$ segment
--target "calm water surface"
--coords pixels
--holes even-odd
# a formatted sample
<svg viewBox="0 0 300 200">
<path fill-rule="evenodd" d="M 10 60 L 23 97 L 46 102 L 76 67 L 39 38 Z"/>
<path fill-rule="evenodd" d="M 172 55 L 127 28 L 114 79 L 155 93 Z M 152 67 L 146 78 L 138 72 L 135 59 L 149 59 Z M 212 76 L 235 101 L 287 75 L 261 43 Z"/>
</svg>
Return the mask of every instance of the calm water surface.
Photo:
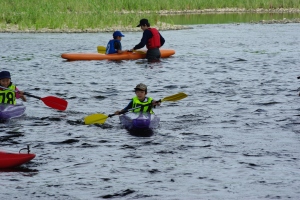
<svg viewBox="0 0 300 200">
<path fill-rule="evenodd" d="M 59 112 L 44 105 L 42 101 L 28 97 L 26 116 L 0 125 L 0 142 L 2 150 L 16 152 L 30 143 L 32 152 L 37 155 L 35 159 L 19 168 L 0 171 L 0 200 L 21 199 L 85 199 L 190 199 L 300 199 L 300 115 L 300 99 L 298 95 L 300 68 L 300 53 L 299 24 L 248 25 L 223 24 L 221 25 L 196 25 L 188 30 L 161 32 L 166 40 L 165 48 L 176 49 L 175 55 L 158 63 L 150 64 L 142 60 L 117 62 L 103 61 L 88 61 L 66 62 L 59 56 L 65 52 L 96 52 L 96 45 L 106 45 L 112 33 L 83 34 L 0 34 L 0 70 L 11 70 L 12 80 L 20 89 L 42 97 L 53 95 L 65 99 L 70 103 L 66 112 Z M 136 137 L 129 134 L 119 123 L 118 117 L 108 118 L 104 125 L 83 125 L 83 117 L 97 112 L 108 114 L 125 107 L 134 94 L 133 87 L 140 82 L 148 84 L 149 96 L 158 99 L 184 91 L 189 97 L 177 102 L 165 102 L 154 111 L 161 117 L 160 127 L 155 130 L 153 137 Z M 125 33 L 122 43 L 125 49 L 132 48 L 141 38 L 142 32 L 132 33 Z"/>
</svg>

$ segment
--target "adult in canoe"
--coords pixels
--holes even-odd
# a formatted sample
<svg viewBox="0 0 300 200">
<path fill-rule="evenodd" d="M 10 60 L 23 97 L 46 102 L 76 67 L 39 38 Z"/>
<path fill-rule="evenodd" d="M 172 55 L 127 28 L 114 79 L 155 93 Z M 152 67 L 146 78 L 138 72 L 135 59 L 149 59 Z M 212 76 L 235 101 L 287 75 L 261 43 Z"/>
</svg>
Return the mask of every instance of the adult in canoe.
<svg viewBox="0 0 300 200">
<path fill-rule="evenodd" d="M 0 86 L 5 87 L 3 88 L 8 88 L 9 90 L 1 88 L 0 89 L 0 103 L 11 104 L 16 104 L 16 99 L 20 98 L 24 101 L 26 101 L 26 98 L 23 91 L 19 91 L 17 87 L 11 82 L 11 76 L 9 71 L 1 71 L 0 74 Z M 15 92 L 16 91 L 18 92 Z"/>
<path fill-rule="evenodd" d="M 125 35 L 123 35 L 121 31 L 115 31 L 113 34 L 113 39 L 110 40 L 107 45 L 106 50 L 106 54 L 122 53 L 125 51 L 122 51 L 122 47 L 121 42 L 122 37 L 125 37 Z"/>
<path fill-rule="evenodd" d="M 131 51 L 142 48 L 146 45 L 146 46 L 148 50 L 146 56 L 146 57 L 150 62 L 154 61 L 158 61 L 160 59 L 161 55 L 159 48 L 164 45 L 165 41 L 165 40 L 156 28 L 150 28 L 150 24 L 147 19 L 141 19 L 139 24 L 136 26 L 141 28 L 143 31 L 143 36 L 139 44 L 135 45 L 130 51 Z"/>
</svg>

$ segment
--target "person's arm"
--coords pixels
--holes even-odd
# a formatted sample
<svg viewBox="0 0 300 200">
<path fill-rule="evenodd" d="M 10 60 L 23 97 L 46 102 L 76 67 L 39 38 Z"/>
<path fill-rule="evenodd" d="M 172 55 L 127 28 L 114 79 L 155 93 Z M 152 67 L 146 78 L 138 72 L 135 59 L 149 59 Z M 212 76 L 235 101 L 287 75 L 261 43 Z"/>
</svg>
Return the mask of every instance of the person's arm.
<svg viewBox="0 0 300 200">
<path fill-rule="evenodd" d="M 114 43 L 114 47 L 116 51 L 117 49 L 117 53 L 122 53 L 123 51 L 121 49 L 121 43 L 116 41 Z"/>
<path fill-rule="evenodd" d="M 20 94 L 20 98 L 25 102 L 27 101 L 26 96 L 25 96 L 23 91 L 20 91 L 19 94 Z"/>
<path fill-rule="evenodd" d="M 133 106 L 133 100 L 131 100 L 127 106 L 123 109 L 123 111 L 127 111 L 127 110 L 132 108 Z"/>
<path fill-rule="evenodd" d="M 155 109 L 156 106 L 160 106 L 161 102 L 159 101 L 155 101 L 154 98 L 151 102 L 153 108 L 154 107 Z"/>
<path fill-rule="evenodd" d="M 115 50 L 117 50 L 117 53 L 121 53 L 129 51 L 127 50 L 122 50 L 121 47 L 121 42 L 115 42 L 114 45 Z"/>
<path fill-rule="evenodd" d="M 24 102 L 26 102 L 26 98 L 23 91 L 21 91 L 16 88 L 17 93 L 16 91 L 16 97 L 17 99 L 21 98 Z"/>
<path fill-rule="evenodd" d="M 123 113 L 121 112 L 127 111 L 127 110 L 132 108 L 133 104 L 133 103 L 132 99 L 129 104 L 123 109 L 115 112 L 116 115 L 119 115 Z"/>
<path fill-rule="evenodd" d="M 143 48 L 147 43 L 150 37 L 151 38 L 153 36 L 150 30 L 146 29 L 143 33 L 143 36 L 139 44 L 138 44 L 132 49 L 134 50 Z"/>
</svg>

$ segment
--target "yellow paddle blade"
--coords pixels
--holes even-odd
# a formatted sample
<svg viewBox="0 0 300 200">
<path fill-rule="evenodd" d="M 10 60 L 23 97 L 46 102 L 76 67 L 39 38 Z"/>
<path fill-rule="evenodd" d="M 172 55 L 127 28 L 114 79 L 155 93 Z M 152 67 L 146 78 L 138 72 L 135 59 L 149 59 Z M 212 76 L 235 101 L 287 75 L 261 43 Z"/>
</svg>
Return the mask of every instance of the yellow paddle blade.
<svg viewBox="0 0 300 200">
<path fill-rule="evenodd" d="M 106 53 L 106 47 L 104 46 L 97 46 L 97 52 L 100 53 Z M 146 52 L 141 50 L 134 50 L 133 52 L 139 53 L 142 54 L 146 54 Z"/>
<path fill-rule="evenodd" d="M 108 116 L 103 114 L 97 113 L 95 114 L 93 114 L 85 117 L 84 119 L 84 123 L 87 125 L 98 123 L 99 124 L 104 124 L 106 120 L 108 117 Z"/>
<path fill-rule="evenodd" d="M 146 54 L 146 52 L 144 51 L 138 50 L 134 50 L 132 51 L 138 53 L 142 54 Z"/>
<path fill-rule="evenodd" d="M 98 53 L 105 53 L 106 51 L 106 47 L 102 46 L 97 46 L 97 49 Z"/>
<path fill-rule="evenodd" d="M 177 101 L 187 97 L 188 95 L 182 92 L 180 92 L 180 93 L 166 97 L 162 99 L 161 98 L 161 102 L 166 101 Z"/>
</svg>

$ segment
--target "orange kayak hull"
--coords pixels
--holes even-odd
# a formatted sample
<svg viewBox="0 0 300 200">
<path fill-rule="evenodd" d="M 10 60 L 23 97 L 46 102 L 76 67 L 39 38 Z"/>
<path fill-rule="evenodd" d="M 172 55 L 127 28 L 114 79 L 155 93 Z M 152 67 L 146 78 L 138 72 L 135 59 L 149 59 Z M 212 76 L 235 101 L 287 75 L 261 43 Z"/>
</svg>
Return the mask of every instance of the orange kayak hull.
<svg viewBox="0 0 300 200">
<path fill-rule="evenodd" d="M 139 51 L 131 52 L 126 52 L 119 54 L 112 54 L 92 53 L 64 53 L 60 56 L 63 58 L 68 60 L 69 61 L 89 60 L 113 60 L 117 61 L 122 60 L 131 60 L 144 59 L 146 56 L 146 51 L 148 50 L 137 50 Z M 167 58 L 175 54 L 175 51 L 171 49 L 160 49 L 161 54 L 161 58 Z"/>
</svg>

